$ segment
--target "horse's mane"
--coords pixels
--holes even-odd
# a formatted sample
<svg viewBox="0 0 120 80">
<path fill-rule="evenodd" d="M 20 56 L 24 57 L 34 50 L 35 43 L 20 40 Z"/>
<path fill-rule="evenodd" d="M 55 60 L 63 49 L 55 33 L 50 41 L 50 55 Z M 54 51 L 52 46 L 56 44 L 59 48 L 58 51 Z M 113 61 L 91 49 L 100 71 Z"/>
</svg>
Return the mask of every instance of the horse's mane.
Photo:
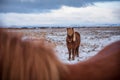
<svg viewBox="0 0 120 80">
<path fill-rule="evenodd" d="M 58 80 L 61 72 L 64 73 L 66 72 L 66 66 L 59 61 L 55 55 L 53 49 L 50 48 L 50 45 L 47 44 L 43 41 L 41 41 L 36 43 L 35 41 L 23 41 L 21 40 L 21 36 L 17 35 L 14 34 L 9 32 L 9 33 L 3 29 L 0 29 L 0 80 Z"/>
</svg>

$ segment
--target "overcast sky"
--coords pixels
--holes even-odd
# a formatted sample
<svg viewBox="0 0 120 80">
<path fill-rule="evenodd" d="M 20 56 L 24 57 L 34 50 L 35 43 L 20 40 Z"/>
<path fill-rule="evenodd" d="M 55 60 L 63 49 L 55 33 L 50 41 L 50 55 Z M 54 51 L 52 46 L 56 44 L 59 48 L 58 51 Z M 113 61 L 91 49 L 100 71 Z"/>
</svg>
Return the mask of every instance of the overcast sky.
<svg viewBox="0 0 120 80">
<path fill-rule="evenodd" d="M 0 25 L 3 26 L 33 26 L 52 25 L 88 25 L 105 24 L 120 24 L 120 0 L 0 0 Z"/>
</svg>

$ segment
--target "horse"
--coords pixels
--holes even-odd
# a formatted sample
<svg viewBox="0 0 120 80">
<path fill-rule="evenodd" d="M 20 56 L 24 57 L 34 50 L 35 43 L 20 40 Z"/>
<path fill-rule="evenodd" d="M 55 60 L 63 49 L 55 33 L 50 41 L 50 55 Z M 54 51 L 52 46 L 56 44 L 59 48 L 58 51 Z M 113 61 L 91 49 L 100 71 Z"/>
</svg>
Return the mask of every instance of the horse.
<svg viewBox="0 0 120 80">
<path fill-rule="evenodd" d="M 75 58 L 75 56 L 79 57 L 79 52 L 80 40 L 81 42 L 80 38 L 80 34 L 78 32 L 74 32 L 74 29 L 72 28 L 67 28 L 67 32 L 66 43 L 68 50 L 69 56 L 68 60 L 70 60 L 71 59 L 71 55 L 72 55 L 72 60 L 76 59 Z"/>
<path fill-rule="evenodd" d="M 13 33 L 8 33 L 6 30 L 2 29 L 0 29 L 0 80 L 120 80 L 120 41 L 115 42 L 107 46 L 103 49 L 96 55 L 89 59 L 75 64 L 67 64 L 60 62 L 60 61 L 55 54 L 54 50 L 53 49 L 50 44 L 47 44 L 44 40 L 42 41 L 25 41 L 21 40 L 21 36 L 15 35 L 10 35 Z"/>
</svg>

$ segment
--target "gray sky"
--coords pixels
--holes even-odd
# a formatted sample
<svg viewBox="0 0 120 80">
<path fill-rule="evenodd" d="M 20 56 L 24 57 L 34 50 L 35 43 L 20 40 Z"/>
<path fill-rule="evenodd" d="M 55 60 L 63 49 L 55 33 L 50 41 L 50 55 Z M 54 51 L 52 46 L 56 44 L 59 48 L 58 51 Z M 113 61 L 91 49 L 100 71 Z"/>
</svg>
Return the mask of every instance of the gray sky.
<svg viewBox="0 0 120 80">
<path fill-rule="evenodd" d="M 120 4 L 120 0 L 0 0 L 0 25 L 5 26 L 19 26 L 36 25 L 71 25 L 73 24 L 80 25 L 105 24 L 120 24 Z"/>
<path fill-rule="evenodd" d="M 94 2 L 99 2 L 114 1 L 120 1 L 120 0 L 0 0 L 0 12 L 11 12 L 26 13 L 41 12 L 48 11 L 52 9 L 59 9 L 61 6 L 66 5 L 64 6 L 79 7 L 83 7 L 91 5 L 94 5 Z"/>
</svg>

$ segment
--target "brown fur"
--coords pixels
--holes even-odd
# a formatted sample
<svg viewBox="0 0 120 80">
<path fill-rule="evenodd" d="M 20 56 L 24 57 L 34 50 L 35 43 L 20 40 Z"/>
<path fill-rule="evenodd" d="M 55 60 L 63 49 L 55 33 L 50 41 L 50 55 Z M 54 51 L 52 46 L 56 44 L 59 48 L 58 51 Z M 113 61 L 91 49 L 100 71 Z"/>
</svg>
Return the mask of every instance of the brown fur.
<svg viewBox="0 0 120 80">
<path fill-rule="evenodd" d="M 65 73 L 66 71 L 66 66 L 61 63 L 53 53 L 55 52 L 50 48 L 50 45 L 47 44 L 43 41 L 38 42 L 32 41 L 22 41 L 20 35 L 19 37 L 16 35 L 11 35 L 10 33 L 3 31 L 5 30 L 0 30 L 0 80 L 59 80 L 59 77 L 60 73 Z M 49 47 L 47 47 L 48 45 Z"/>
<path fill-rule="evenodd" d="M 120 80 L 120 41 L 113 43 L 110 45 L 109 45 L 102 50 L 95 56 L 83 62 L 78 62 L 80 63 L 70 65 L 68 64 L 64 64 L 59 61 L 55 55 L 53 50 L 49 47 L 51 46 L 47 44 L 43 41 L 38 42 L 34 41 L 22 41 L 20 36 L 12 35 L 9 33 L 2 30 L 0 30 L 0 80 Z"/>
<path fill-rule="evenodd" d="M 78 32 L 74 32 L 74 29 L 72 28 L 67 28 L 67 35 L 66 42 L 68 50 L 69 56 L 69 61 L 71 58 L 71 54 L 72 56 L 72 60 L 74 60 L 75 56 L 79 57 L 79 52 L 80 38 L 80 34 Z"/>
<path fill-rule="evenodd" d="M 61 80 L 120 80 L 120 41 L 113 43 L 110 45 L 106 47 L 102 50 L 95 56 L 90 59 L 83 62 L 81 62 L 77 64 L 71 65 L 67 65 L 69 69 L 69 73 L 63 76 Z M 68 76 L 70 77 L 65 77 Z"/>
</svg>

